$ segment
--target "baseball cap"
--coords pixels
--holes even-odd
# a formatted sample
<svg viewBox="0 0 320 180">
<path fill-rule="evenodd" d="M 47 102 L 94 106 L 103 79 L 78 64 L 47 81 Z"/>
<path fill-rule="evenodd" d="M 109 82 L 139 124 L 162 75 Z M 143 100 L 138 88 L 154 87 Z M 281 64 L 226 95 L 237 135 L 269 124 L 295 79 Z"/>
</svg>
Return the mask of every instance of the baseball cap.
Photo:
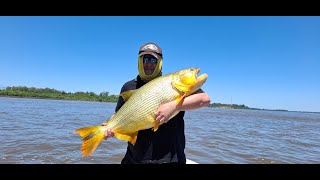
<svg viewBox="0 0 320 180">
<path fill-rule="evenodd" d="M 158 59 L 162 58 L 162 49 L 156 44 L 152 42 L 149 42 L 144 44 L 140 47 L 139 52 L 139 56 L 146 55 L 144 54 L 148 54 L 152 55 Z"/>
</svg>

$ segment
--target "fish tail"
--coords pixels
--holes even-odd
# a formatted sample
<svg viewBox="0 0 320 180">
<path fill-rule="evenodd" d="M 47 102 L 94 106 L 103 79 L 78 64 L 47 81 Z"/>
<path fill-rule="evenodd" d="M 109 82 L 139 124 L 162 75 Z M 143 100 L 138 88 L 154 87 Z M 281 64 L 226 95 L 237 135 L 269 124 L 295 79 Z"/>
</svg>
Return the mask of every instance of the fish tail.
<svg viewBox="0 0 320 180">
<path fill-rule="evenodd" d="M 90 156 L 96 149 L 100 143 L 104 138 L 105 126 L 88 126 L 90 127 L 86 127 L 75 130 L 75 133 L 78 133 L 82 138 L 82 146 L 80 150 L 82 151 L 82 157 L 86 156 Z"/>
</svg>

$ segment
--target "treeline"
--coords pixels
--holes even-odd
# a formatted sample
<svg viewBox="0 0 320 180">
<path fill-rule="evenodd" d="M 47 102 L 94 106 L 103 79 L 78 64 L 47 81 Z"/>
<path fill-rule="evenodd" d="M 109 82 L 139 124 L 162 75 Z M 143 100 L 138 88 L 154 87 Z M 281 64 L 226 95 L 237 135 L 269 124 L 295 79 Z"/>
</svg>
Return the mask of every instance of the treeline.
<svg viewBox="0 0 320 180">
<path fill-rule="evenodd" d="M 257 109 L 255 108 L 251 108 L 247 106 L 244 105 L 230 104 L 214 103 L 213 103 L 209 105 L 209 107 L 218 108 L 225 108 L 240 109 Z"/>
<path fill-rule="evenodd" d="M 21 86 L 13 86 L 11 87 L 9 86 L 4 88 L 0 89 L 0 96 L 26 97 L 35 98 L 55 99 L 70 100 L 92 101 L 105 102 L 117 102 L 119 96 L 117 95 L 109 95 L 109 92 L 102 92 L 98 94 L 97 94 L 93 92 L 76 92 L 74 93 L 56 90 L 57 89 L 47 88 L 40 88 Z M 213 103 L 209 105 L 208 106 L 208 107 L 215 108 L 221 108 L 244 109 L 248 109 L 261 110 L 256 108 L 251 108 L 247 106 L 243 105 L 231 104 Z M 265 109 L 260 109 L 263 110 L 267 110 Z M 281 110 L 284 111 L 286 110 Z"/>
<path fill-rule="evenodd" d="M 24 97 L 39 98 L 54 99 L 75 100 L 89 101 L 110 102 L 117 102 L 118 98 L 118 95 L 109 95 L 109 92 L 102 92 L 98 94 L 97 94 L 93 92 L 76 92 L 74 93 L 56 90 L 51 88 L 40 88 L 21 86 L 11 86 L 13 87 L 8 86 L 8 87 L 1 89 L 0 90 L 0 96 L 5 96 Z"/>
<path fill-rule="evenodd" d="M 218 103 L 214 103 L 212 104 L 211 104 L 207 107 L 218 108 L 224 108 L 239 109 L 257 110 L 273 111 L 287 111 L 289 110 L 279 109 L 265 109 L 255 108 L 251 108 L 242 104 L 243 105 L 231 104 L 226 104 Z"/>
</svg>

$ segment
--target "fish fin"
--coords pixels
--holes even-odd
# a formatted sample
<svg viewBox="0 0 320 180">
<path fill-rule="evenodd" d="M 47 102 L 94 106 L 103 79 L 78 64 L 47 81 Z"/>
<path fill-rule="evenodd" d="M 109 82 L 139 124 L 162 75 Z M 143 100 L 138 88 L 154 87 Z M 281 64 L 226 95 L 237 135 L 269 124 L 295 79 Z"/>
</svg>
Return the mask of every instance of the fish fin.
<svg viewBox="0 0 320 180">
<path fill-rule="evenodd" d="M 82 151 L 82 157 L 86 156 L 90 156 L 96 149 L 100 143 L 104 138 L 104 127 L 102 126 L 88 126 L 90 127 L 86 127 L 75 130 L 74 132 L 79 134 L 82 138 L 82 146 L 80 150 Z"/>
<path fill-rule="evenodd" d="M 115 132 L 114 133 L 115 137 L 116 137 L 121 140 L 129 141 L 130 142 L 134 145 L 136 142 L 138 132 L 137 132 L 130 134 L 123 134 Z"/>
<path fill-rule="evenodd" d="M 126 102 L 136 90 L 129 90 L 124 92 L 123 91 L 120 95 L 120 97 L 121 95 L 124 100 Z"/>
<path fill-rule="evenodd" d="M 132 140 L 130 142 L 134 145 L 135 145 L 137 138 L 138 132 L 134 133 L 132 135 Z"/>
<path fill-rule="evenodd" d="M 186 98 L 186 94 L 183 94 L 183 95 L 175 99 L 176 105 L 177 105 L 182 102 L 182 100 L 185 96 Z"/>
<path fill-rule="evenodd" d="M 159 121 L 154 121 L 155 124 L 153 128 L 152 129 L 154 132 L 157 131 L 158 127 L 159 129 L 160 123 Z"/>
</svg>

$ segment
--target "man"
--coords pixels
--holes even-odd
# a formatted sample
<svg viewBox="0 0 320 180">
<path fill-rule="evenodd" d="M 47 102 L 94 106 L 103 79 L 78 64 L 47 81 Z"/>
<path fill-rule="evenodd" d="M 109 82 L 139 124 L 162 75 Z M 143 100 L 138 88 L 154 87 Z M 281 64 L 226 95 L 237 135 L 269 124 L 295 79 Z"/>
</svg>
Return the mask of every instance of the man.
<svg viewBox="0 0 320 180">
<path fill-rule="evenodd" d="M 172 163 L 179 163 L 186 164 L 186 157 L 184 152 L 185 146 L 184 119 L 185 110 L 191 110 L 200 108 L 210 104 L 210 97 L 200 89 L 193 94 L 187 97 L 177 106 L 174 101 L 161 104 L 155 115 L 157 121 L 159 121 L 161 125 L 155 133 L 150 129 L 142 130 L 138 132 L 137 140 L 135 146 L 128 142 L 127 151 L 124 158 L 122 159 L 121 164 L 137 164 L 141 163 L 145 164 Z M 141 45 L 139 50 L 138 61 L 138 67 L 139 75 L 134 79 L 125 83 L 121 89 L 121 93 L 130 90 L 138 89 L 139 88 L 148 82 L 162 75 L 162 61 L 163 57 L 162 50 L 157 44 L 151 42 Z M 115 111 L 116 112 L 121 108 L 124 103 L 123 97 L 119 97 Z M 110 128 L 105 135 L 105 138 L 115 136 Z M 176 111 L 180 111 L 176 116 L 169 120 L 169 119 Z"/>
</svg>

